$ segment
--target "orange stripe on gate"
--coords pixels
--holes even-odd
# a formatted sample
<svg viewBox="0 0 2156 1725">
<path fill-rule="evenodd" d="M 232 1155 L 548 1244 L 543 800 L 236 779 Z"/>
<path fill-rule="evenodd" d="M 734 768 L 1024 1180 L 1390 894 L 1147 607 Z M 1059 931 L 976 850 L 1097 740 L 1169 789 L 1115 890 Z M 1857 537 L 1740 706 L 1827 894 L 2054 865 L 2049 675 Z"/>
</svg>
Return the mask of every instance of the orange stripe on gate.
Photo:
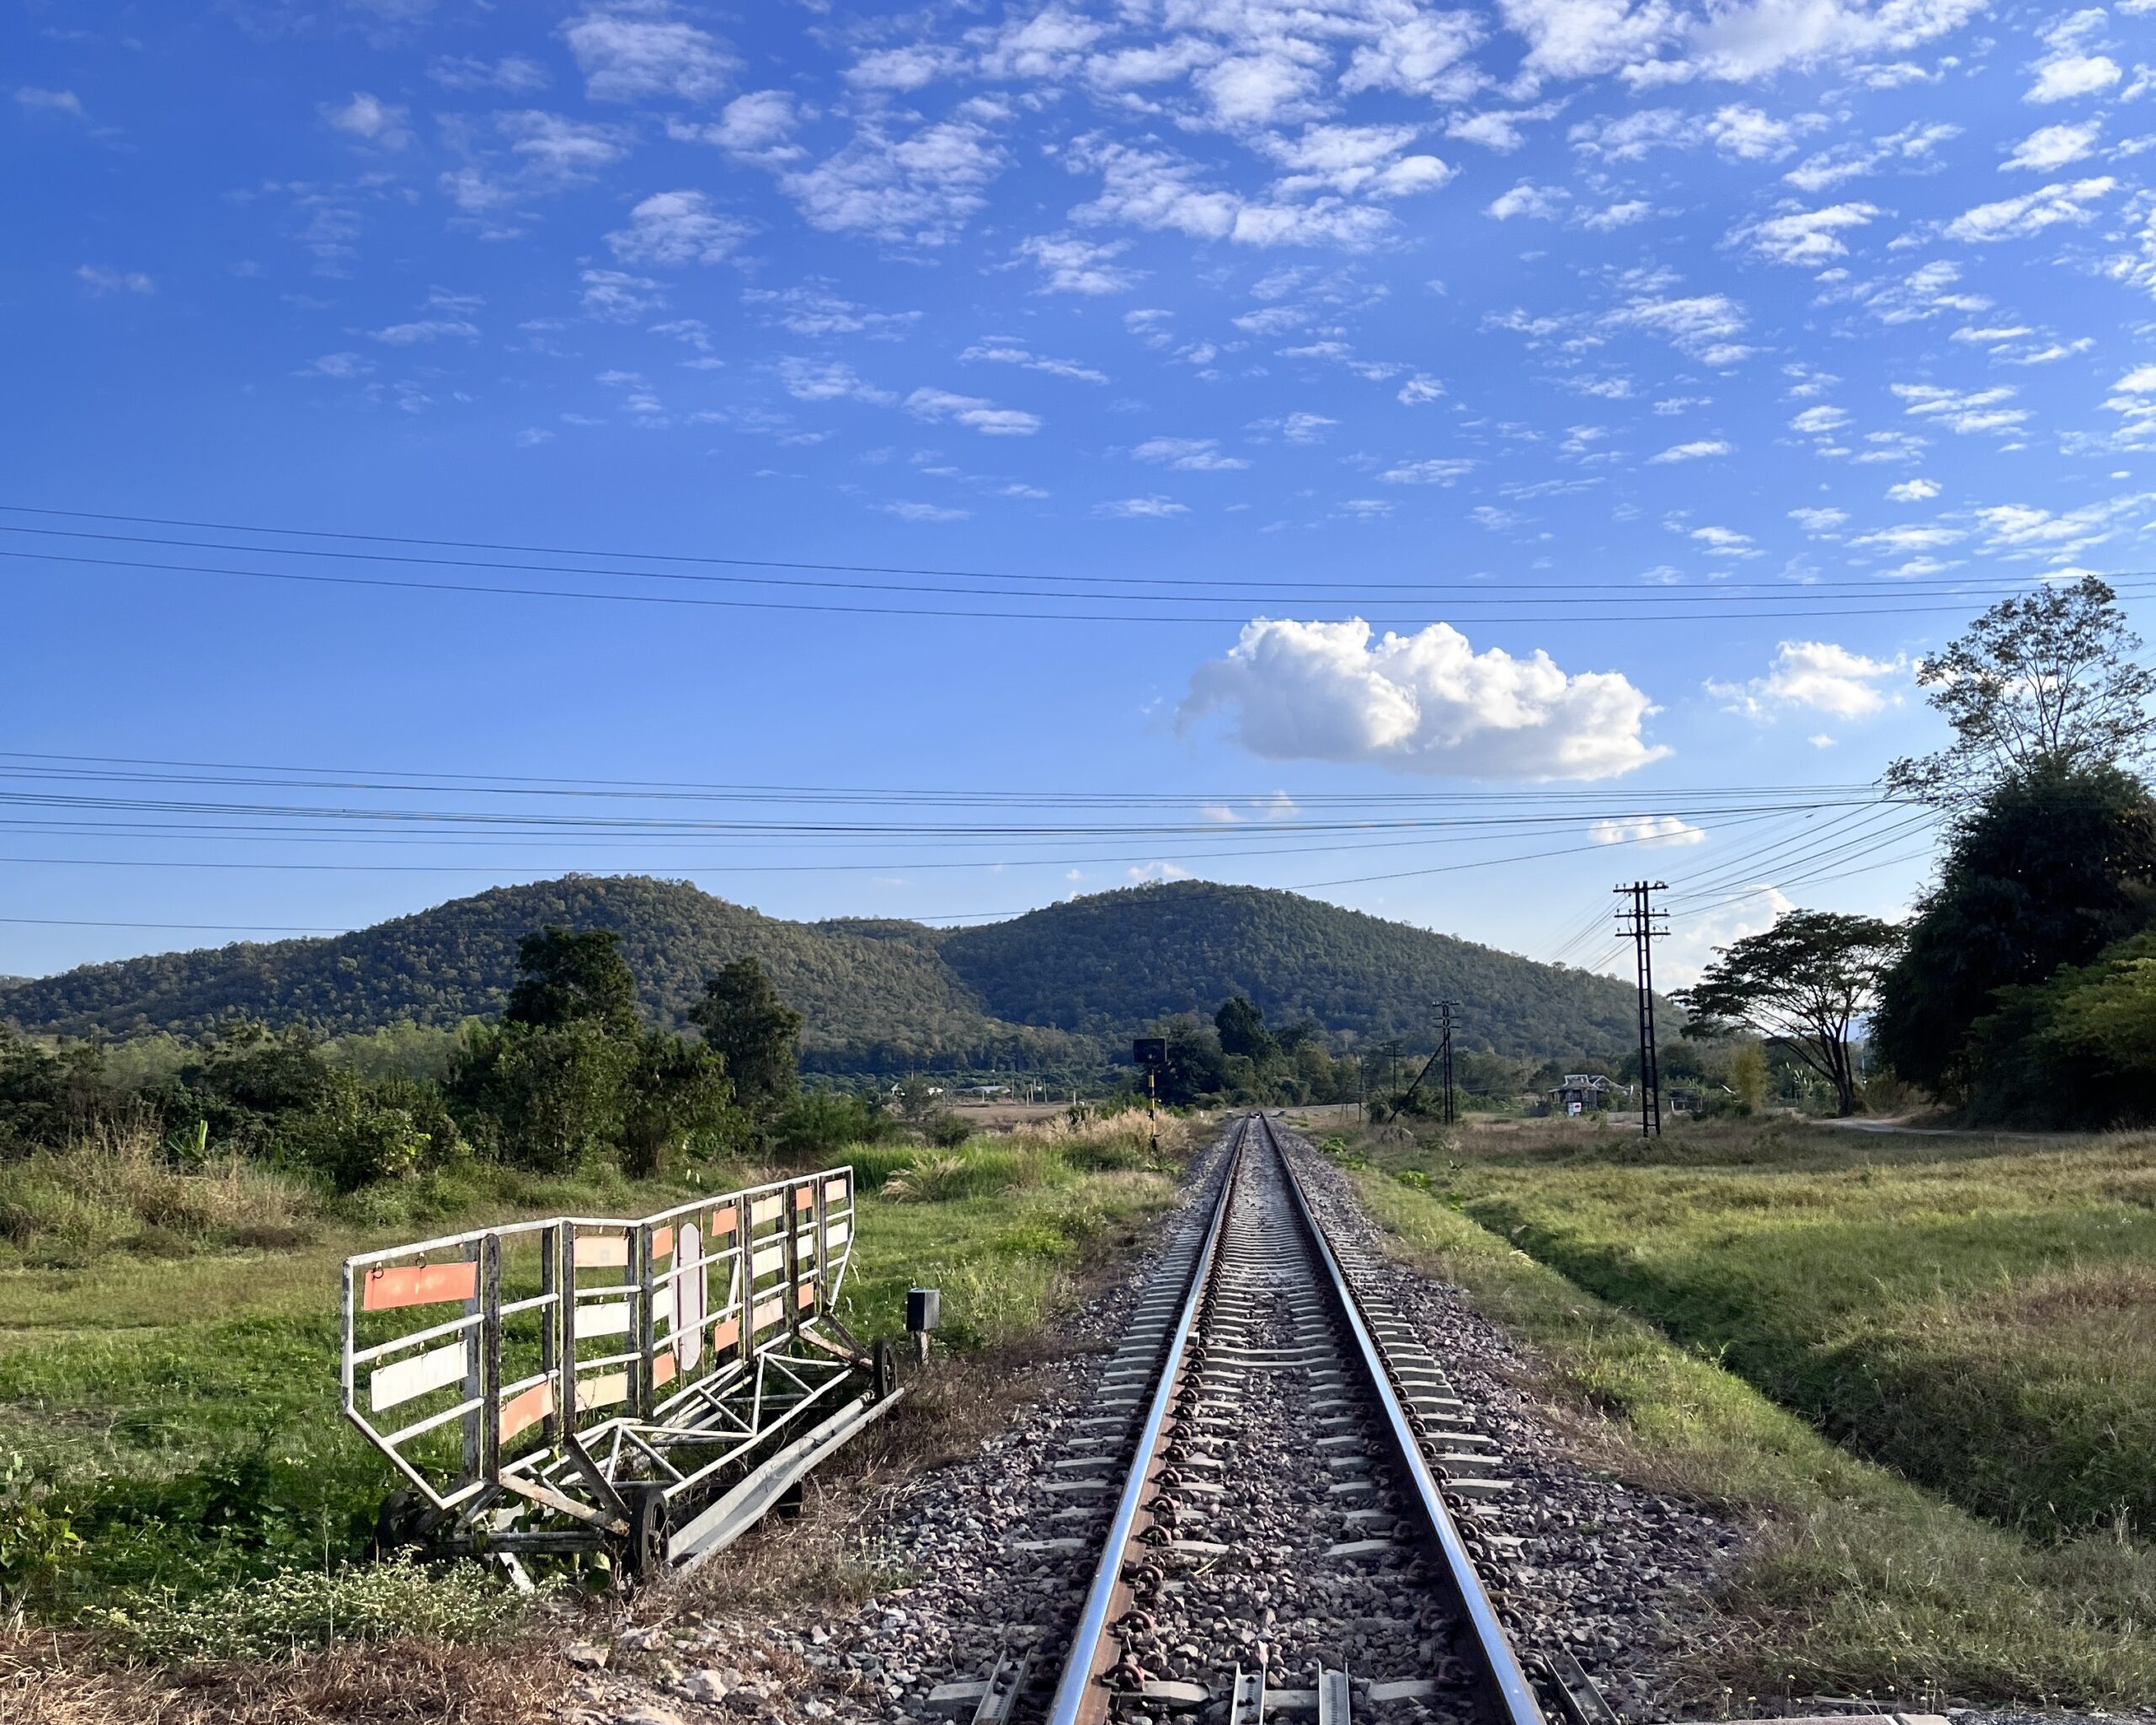
<svg viewBox="0 0 2156 1725">
<path fill-rule="evenodd" d="M 362 1310 L 376 1311 L 414 1306 L 469 1300 L 476 1296 L 478 1265 L 469 1261 L 410 1267 L 372 1267 L 366 1272 L 362 1296 Z"/>
<path fill-rule="evenodd" d="M 739 1320 L 728 1316 L 717 1324 L 712 1330 L 712 1344 L 715 1353 L 731 1346 L 737 1341 L 739 1335 Z"/>
<path fill-rule="evenodd" d="M 654 1259 L 671 1257 L 674 1248 L 674 1230 L 670 1226 L 659 1227 L 653 1233 L 650 1251 Z"/>
<path fill-rule="evenodd" d="M 653 1361 L 653 1383 L 654 1387 L 661 1387 L 671 1381 L 676 1375 L 676 1363 L 671 1349 L 658 1355 Z"/>
<path fill-rule="evenodd" d="M 738 1210 L 734 1206 L 730 1205 L 712 1211 L 710 1218 L 710 1232 L 715 1236 L 734 1233 L 738 1227 Z"/>
<path fill-rule="evenodd" d="M 499 1416 L 499 1439 L 504 1443 L 552 1413 L 555 1406 L 552 1381 L 546 1381 L 528 1388 L 502 1406 Z"/>
<path fill-rule="evenodd" d="M 814 1303 L 816 1291 L 813 1284 L 804 1282 L 797 1285 L 797 1304 L 798 1307 L 808 1307 Z"/>
<path fill-rule="evenodd" d="M 803 1186 L 796 1188 L 793 1194 L 793 1204 L 796 1210 L 806 1210 L 813 1209 L 814 1199 L 814 1188 L 811 1186 Z"/>
</svg>

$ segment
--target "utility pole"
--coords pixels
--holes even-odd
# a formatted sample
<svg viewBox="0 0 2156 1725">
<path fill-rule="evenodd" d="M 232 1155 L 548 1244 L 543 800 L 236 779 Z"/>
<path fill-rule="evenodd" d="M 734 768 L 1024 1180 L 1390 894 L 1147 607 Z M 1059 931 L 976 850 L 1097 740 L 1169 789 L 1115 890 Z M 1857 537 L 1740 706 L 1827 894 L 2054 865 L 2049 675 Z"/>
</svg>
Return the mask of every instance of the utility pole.
<svg viewBox="0 0 2156 1725">
<path fill-rule="evenodd" d="M 1652 941 L 1668 936 L 1667 913 L 1652 907 L 1652 894 L 1667 889 L 1665 883 L 1640 881 L 1613 889 L 1616 895 L 1630 902 L 1616 914 L 1620 927 L 1634 943 L 1636 956 L 1641 1076 L 1641 1127 L 1643 1137 L 1661 1134 L 1661 1108 L 1652 972 Z"/>
<path fill-rule="evenodd" d="M 1447 1125 L 1457 1124 L 1458 1116 L 1454 1067 L 1454 1033 L 1458 1022 L 1455 1016 L 1458 1003 L 1449 999 L 1438 1001 L 1440 1035 L 1439 1053 L 1444 1093 L 1443 1119 Z"/>
</svg>

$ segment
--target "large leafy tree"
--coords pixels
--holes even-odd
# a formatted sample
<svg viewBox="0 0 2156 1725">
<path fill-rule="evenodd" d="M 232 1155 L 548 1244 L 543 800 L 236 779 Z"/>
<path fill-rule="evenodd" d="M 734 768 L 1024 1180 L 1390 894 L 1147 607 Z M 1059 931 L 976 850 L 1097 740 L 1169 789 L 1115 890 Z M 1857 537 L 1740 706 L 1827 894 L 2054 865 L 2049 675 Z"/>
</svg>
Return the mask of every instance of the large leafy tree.
<svg viewBox="0 0 2156 1725">
<path fill-rule="evenodd" d="M 2128 628 L 2113 589 L 2094 575 L 2003 601 L 1987 611 L 1941 653 L 1920 662 L 1916 678 L 1956 733 L 1952 745 L 1932 756 L 1895 761 L 1885 776 L 1891 790 L 1946 806 L 1964 806 L 2004 780 L 2035 774 L 2134 765 L 2149 750 L 2147 703 L 2156 689 L 2156 673 L 2137 661 L 2140 640 Z"/>
<path fill-rule="evenodd" d="M 1214 1014 L 1214 1023 L 1223 1052 L 1228 1055 L 1242 1055 L 1261 1067 L 1279 1053 L 1279 1044 L 1266 1026 L 1263 1012 L 1244 996 L 1238 993 L 1225 1001 Z"/>
<path fill-rule="evenodd" d="M 723 1056 L 711 1046 L 655 1030 L 640 1036 L 625 1078 L 622 1103 L 622 1166 L 632 1178 L 660 1178 L 668 1172 L 670 1159 L 693 1134 L 725 1126 L 733 1114 L 734 1091 Z"/>
<path fill-rule="evenodd" d="M 738 1103 L 759 1122 L 768 1121 L 785 1106 L 798 1089 L 798 1042 L 803 1019 L 782 1000 L 771 977 L 756 958 L 744 957 L 728 964 L 707 981 L 704 995 L 691 1016 L 703 1033 L 706 1044 L 723 1057 Z"/>
<path fill-rule="evenodd" d="M 1673 996 L 1692 1017 L 1683 1032 L 1686 1036 L 1716 1036 L 1748 1028 L 1785 1049 L 1833 1086 L 1840 1114 L 1855 1111 L 1856 1082 L 1850 1044 L 1851 1027 L 1872 1006 L 1881 971 L 1898 945 L 1898 931 L 1879 919 L 1822 911 L 1794 911 L 1782 916 L 1771 928 L 1721 948 L 1696 986 Z"/>
<path fill-rule="evenodd" d="M 504 1023 L 550 1028 L 576 1023 L 592 1023 L 611 1034 L 635 1035 L 640 1024 L 634 976 L 620 951 L 617 932 L 609 929 L 573 930 L 552 926 L 526 935 L 518 944 L 518 961 L 522 975 L 511 990 L 504 1014 Z"/>
<path fill-rule="evenodd" d="M 1969 1091 L 1972 1025 L 1994 1009 L 1996 991 L 2040 984 L 2061 965 L 2086 964 L 2107 946 L 2143 926 L 2156 907 L 2156 805 L 2138 780 L 2117 766 L 2044 765 L 2002 782 L 1956 820 L 1935 885 L 1919 904 L 1900 956 L 1883 978 L 1874 1033 L 1878 1049 L 1900 1076 L 1941 1096 L 1959 1098 Z"/>
</svg>

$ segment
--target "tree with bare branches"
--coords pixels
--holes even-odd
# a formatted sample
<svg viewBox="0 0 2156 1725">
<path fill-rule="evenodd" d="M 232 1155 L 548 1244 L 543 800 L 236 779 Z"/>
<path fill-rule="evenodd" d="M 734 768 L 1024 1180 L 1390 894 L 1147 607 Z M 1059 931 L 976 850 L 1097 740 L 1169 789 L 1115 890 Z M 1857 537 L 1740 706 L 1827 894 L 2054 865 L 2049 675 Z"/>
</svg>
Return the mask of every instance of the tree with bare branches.
<svg viewBox="0 0 2156 1725">
<path fill-rule="evenodd" d="M 2142 643 L 2127 625 L 2115 591 L 2097 576 L 2005 600 L 1986 612 L 1941 653 L 1920 662 L 1916 679 L 1956 734 L 1948 748 L 1928 756 L 1897 760 L 1883 780 L 1890 790 L 1942 807 L 1964 808 L 2005 780 L 2101 766 L 2133 767 L 2146 759 L 2150 747 L 2146 703 L 2156 691 L 2156 672 L 2137 660 Z"/>
</svg>

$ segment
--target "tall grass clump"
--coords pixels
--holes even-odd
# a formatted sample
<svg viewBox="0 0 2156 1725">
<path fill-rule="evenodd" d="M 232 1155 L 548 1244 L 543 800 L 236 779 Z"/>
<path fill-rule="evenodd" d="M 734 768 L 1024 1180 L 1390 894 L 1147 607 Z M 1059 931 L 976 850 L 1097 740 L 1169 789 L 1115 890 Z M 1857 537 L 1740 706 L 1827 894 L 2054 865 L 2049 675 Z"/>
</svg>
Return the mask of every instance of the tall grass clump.
<svg viewBox="0 0 2156 1725">
<path fill-rule="evenodd" d="M 0 1238 L 32 1263 L 72 1263 L 125 1247 L 153 1250 L 166 1246 L 184 1250 L 211 1243 L 239 1245 L 288 1243 L 318 1211 L 319 1195 L 310 1182 L 237 1156 L 196 1167 L 173 1156 L 146 1125 L 107 1125 L 56 1151 L 43 1151 L 0 1166 Z"/>
<path fill-rule="evenodd" d="M 187 1600 L 165 1594 L 89 1613 L 89 1620 L 119 1645 L 140 1656 L 179 1664 L 288 1658 L 296 1652 L 328 1648 L 341 1642 L 373 1642 L 416 1637 L 461 1644 L 492 1639 L 513 1629 L 527 1610 L 527 1601 L 502 1586 L 475 1562 L 430 1567 L 413 1558 L 328 1571 L 295 1570 L 239 1583 Z"/>
</svg>

